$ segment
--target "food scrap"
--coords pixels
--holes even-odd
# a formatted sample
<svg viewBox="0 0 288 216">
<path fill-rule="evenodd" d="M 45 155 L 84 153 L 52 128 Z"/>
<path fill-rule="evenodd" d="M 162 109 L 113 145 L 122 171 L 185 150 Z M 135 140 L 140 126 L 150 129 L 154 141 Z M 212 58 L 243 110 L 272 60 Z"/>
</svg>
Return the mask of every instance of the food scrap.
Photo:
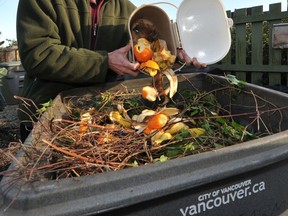
<svg viewBox="0 0 288 216">
<path fill-rule="evenodd" d="M 109 115 L 111 121 L 120 126 L 136 130 L 140 134 L 144 133 L 147 136 L 151 135 L 151 143 L 155 145 L 160 145 L 163 141 L 171 140 L 185 129 L 187 131 L 190 137 L 200 136 L 205 134 L 205 129 L 201 128 L 191 128 L 186 124 L 182 122 L 182 118 L 178 116 L 180 112 L 179 109 L 170 107 L 160 107 L 156 110 L 148 109 L 144 109 L 139 115 L 135 115 L 131 118 L 130 116 L 122 116 L 123 110 L 126 114 L 124 107 L 118 104 L 118 111 L 111 111 Z"/>
<path fill-rule="evenodd" d="M 139 19 L 134 25 L 132 35 L 134 56 L 137 61 L 141 63 L 139 69 L 153 78 L 154 87 L 150 88 L 144 87 L 145 89 L 144 99 L 151 101 L 155 101 L 157 98 L 165 104 L 168 102 L 169 98 L 173 97 L 177 91 L 178 85 L 178 80 L 176 75 L 172 69 L 172 67 L 176 60 L 176 56 L 171 53 L 168 49 L 166 41 L 160 38 L 155 25 L 149 21 L 145 19 Z M 164 77 L 167 77 L 169 82 L 169 86 L 165 88 L 163 80 Z M 158 92 L 155 95 L 155 89 Z M 145 97 L 146 94 L 150 97 Z M 149 96 L 154 95 L 151 97 Z"/>
<path fill-rule="evenodd" d="M 137 44 L 134 45 L 134 54 L 137 61 L 141 62 L 145 62 L 151 59 L 152 59 L 153 55 L 153 50 L 151 48 L 151 44 L 148 40 L 144 38 L 140 38 L 139 40 L 138 38 Z"/>
<path fill-rule="evenodd" d="M 17 180 L 19 175 L 30 181 L 49 179 L 56 179 L 83 176 L 150 164 L 169 160 L 218 149 L 238 143 L 267 135 L 266 131 L 256 134 L 247 131 L 248 126 L 255 120 L 254 113 L 249 114 L 243 113 L 250 121 L 244 126 L 236 122 L 233 114 L 219 103 L 217 99 L 227 92 L 227 88 L 220 87 L 214 92 L 201 91 L 197 89 L 193 92 L 191 82 L 183 83 L 177 93 L 177 97 L 169 101 L 164 107 L 149 103 L 141 98 L 141 88 L 127 90 L 123 85 L 124 91 L 111 91 L 99 89 L 93 94 L 83 96 L 83 94 L 63 97 L 64 110 L 61 106 L 61 118 L 54 118 L 49 121 L 49 128 L 44 124 L 39 124 L 44 132 L 36 136 L 37 145 L 33 143 L 24 149 L 25 153 L 29 156 L 29 160 L 21 160 L 24 164 L 16 168 Z M 229 95 L 235 96 L 239 94 L 239 90 L 231 86 L 229 90 Z M 254 93 L 244 92 L 248 96 L 255 98 Z M 58 115 L 57 107 L 52 114 Z"/>
</svg>

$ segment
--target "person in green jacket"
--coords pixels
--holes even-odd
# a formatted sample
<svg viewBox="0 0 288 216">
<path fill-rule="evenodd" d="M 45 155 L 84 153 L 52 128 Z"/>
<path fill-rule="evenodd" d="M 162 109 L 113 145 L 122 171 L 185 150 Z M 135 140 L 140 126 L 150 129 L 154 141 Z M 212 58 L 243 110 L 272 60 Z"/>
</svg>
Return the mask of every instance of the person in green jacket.
<svg viewBox="0 0 288 216">
<path fill-rule="evenodd" d="M 29 0 L 19 0 L 17 15 L 17 37 L 18 47 L 22 65 L 26 72 L 24 80 L 24 85 L 22 93 L 23 100 L 20 102 L 18 114 L 21 123 L 20 127 L 21 141 L 24 142 L 30 132 L 37 117 L 34 116 L 38 107 L 42 104 L 56 97 L 60 92 L 74 88 L 86 86 L 95 85 L 106 82 L 113 81 L 119 76 L 128 75 L 135 77 L 138 75 L 137 69 L 139 66 L 139 62 L 131 63 L 126 56 L 131 48 L 129 41 L 128 22 L 130 15 L 136 7 L 129 0 L 45 0 L 41 1 Z M 197 60 L 193 59 L 193 64 L 200 68 L 201 64 Z"/>
</svg>

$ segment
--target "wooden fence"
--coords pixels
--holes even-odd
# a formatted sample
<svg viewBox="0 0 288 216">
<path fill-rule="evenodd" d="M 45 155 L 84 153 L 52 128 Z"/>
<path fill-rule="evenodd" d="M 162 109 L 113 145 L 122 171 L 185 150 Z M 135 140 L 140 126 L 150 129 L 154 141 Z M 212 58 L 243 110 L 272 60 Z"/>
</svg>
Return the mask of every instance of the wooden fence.
<svg viewBox="0 0 288 216">
<path fill-rule="evenodd" d="M 232 45 L 230 51 L 224 59 L 219 63 L 215 65 L 217 67 L 228 73 L 235 74 L 237 78 L 255 84 L 265 86 L 288 86 L 288 77 L 287 79 L 288 71 L 288 48 L 273 48 L 272 44 L 273 40 L 272 34 L 273 28 L 277 24 L 282 23 L 282 25 L 288 24 L 288 11 L 281 11 L 281 3 L 269 5 L 269 11 L 263 11 L 263 6 L 252 7 L 252 8 L 237 9 L 233 12 L 227 10 L 228 17 L 232 18 L 234 22 L 232 33 Z M 288 34 L 286 38 L 288 45 Z"/>
<path fill-rule="evenodd" d="M 18 47 L 13 47 L 15 46 L 11 47 L 0 49 L 0 63 L 3 62 L 7 62 L 20 61 L 19 53 L 18 51 Z"/>
</svg>

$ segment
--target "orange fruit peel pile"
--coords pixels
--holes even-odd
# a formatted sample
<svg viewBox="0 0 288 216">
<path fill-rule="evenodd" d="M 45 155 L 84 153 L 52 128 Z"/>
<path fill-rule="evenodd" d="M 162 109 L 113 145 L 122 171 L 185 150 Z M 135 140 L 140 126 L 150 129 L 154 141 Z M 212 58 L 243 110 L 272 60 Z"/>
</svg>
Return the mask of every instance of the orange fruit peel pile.
<svg viewBox="0 0 288 216">
<path fill-rule="evenodd" d="M 144 87 L 142 91 L 143 98 L 149 101 L 155 101 L 158 97 L 160 101 L 161 100 L 159 96 L 168 95 L 170 99 L 174 96 L 177 91 L 178 87 L 178 81 L 177 77 L 172 69 L 172 67 L 176 60 L 176 56 L 171 54 L 171 53 L 168 49 L 166 42 L 164 40 L 158 39 L 154 42 L 150 42 L 144 38 L 139 38 L 133 48 L 135 59 L 141 63 L 139 69 L 150 75 L 154 80 L 154 82 L 159 84 L 150 88 Z M 168 78 L 169 83 L 168 87 L 163 89 L 163 80 L 162 76 L 155 76 L 159 73 L 161 73 Z M 156 80 L 157 78 L 158 82 Z"/>
<path fill-rule="evenodd" d="M 165 141 L 171 140 L 178 134 L 185 130 L 189 133 L 190 137 L 195 137 L 205 135 L 205 129 L 201 128 L 191 128 L 183 122 L 182 118 L 177 115 L 181 114 L 177 108 L 171 108 L 163 107 L 156 110 L 144 109 L 139 115 L 135 115 L 131 118 L 123 107 L 124 106 L 118 105 L 118 111 L 111 111 L 109 115 L 111 121 L 123 127 L 133 129 L 137 131 L 140 135 L 142 133 L 148 136 L 151 136 L 151 143 L 154 145 L 159 145 Z"/>
</svg>

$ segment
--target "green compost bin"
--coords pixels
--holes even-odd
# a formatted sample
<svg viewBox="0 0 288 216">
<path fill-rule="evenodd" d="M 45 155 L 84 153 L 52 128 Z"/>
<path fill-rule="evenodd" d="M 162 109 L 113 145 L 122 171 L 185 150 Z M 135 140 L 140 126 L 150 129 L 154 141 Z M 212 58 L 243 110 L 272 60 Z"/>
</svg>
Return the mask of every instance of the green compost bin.
<svg viewBox="0 0 288 216">
<path fill-rule="evenodd" d="M 6 175 L 1 182 L 1 210 L 0 215 L 11 216 L 21 215 L 26 216 L 42 215 L 49 216 L 95 215 L 140 216 L 176 216 L 207 215 L 219 216 L 284 215 L 288 208 L 288 131 L 288 98 L 286 94 L 246 83 L 244 90 L 254 93 L 249 97 L 240 93 L 231 103 L 231 99 L 224 86 L 229 85 L 225 77 L 200 73 L 179 76 L 179 88 L 192 83 L 194 88 L 203 91 L 212 91 L 222 85 L 223 90 L 215 95 L 222 105 L 230 103 L 233 114 L 255 112 L 255 99 L 252 95 L 257 95 L 268 103 L 264 105 L 258 103 L 257 114 L 273 134 L 265 137 L 216 150 L 158 163 L 118 171 L 114 171 L 83 177 L 44 181 L 28 183 L 20 179 L 11 183 L 12 179 Z M 61 117 L 64 113 L 62 98 L 68 95 L 87 95 L 95 93 L 95 88 L 84 88 L 61 93 L 55 100 L 52 109 L 55 116 Z M 127 88 L 136 89 L 151 83 L 151 79 L 139 79 L 103 85 L 102 90 L 116 91 Z M 34 136 L 40 136 L 43 122 L 36 126 L 26 143 L 33 142 Z M 251 117 L 241 117 L 237 119 L 240 123 L 251 122 Z M 280 108 L 281 112 L 267 112 L 267 105 L 273 104 L 269 111 L 276 107 Z M 250 129 L 257 128 L 257 122 L 253 122 Z M 20 152 L 18 158 L 22 157 Z"/>
<path fill-rule="evenodd" d="M 20 61 L 15 61 L 13 62 L 4 62 L 0 63 L 0 67 L 6 68 L 8 70 L 7 75 L 5 75 L 2 79 L 2 81 L 0 87 L 0 91 L 3 95 L 4 103 L 8 105 L 14 105 L 18 104 L 18 100 L 17 100 L 13 97 L 21 95 L 25 74 L 25 72 L 22 66 Z"/>
</svg>

